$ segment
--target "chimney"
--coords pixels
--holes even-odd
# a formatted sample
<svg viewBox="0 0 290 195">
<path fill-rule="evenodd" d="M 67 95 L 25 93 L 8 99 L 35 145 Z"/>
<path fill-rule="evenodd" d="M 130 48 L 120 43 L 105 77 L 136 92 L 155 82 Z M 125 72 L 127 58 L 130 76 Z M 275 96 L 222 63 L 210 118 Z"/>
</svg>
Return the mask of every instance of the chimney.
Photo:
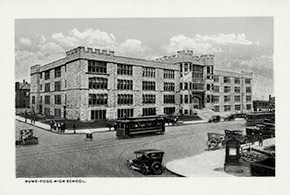
<svg viewBox="0 0 290 195">
<path fill-rule="evenodd" d="M 23 85 L 25 82 L 25 78 L 23 81 Z"/>
</svg>

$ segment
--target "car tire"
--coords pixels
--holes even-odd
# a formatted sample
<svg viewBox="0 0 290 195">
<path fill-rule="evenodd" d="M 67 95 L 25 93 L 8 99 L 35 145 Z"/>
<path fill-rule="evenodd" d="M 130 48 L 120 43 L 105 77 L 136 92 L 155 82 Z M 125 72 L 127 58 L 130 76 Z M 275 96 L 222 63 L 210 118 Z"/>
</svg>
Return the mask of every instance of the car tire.
<svg viewBox="0 0 290 195">
<path fill-rule="evenodd" d="M 218 141 L 216 139 L 213 139 L 209 140 L 209 146 L 212 148 L 216 148 L 218 145 Z"/>
<path fill-rule="evenodd" d="M 159 175 L 163 173 L 163 167 L 160 162 L 156 161 L 152 163 L 151 168 L 153 172 L 157 175 Z"/>
<path fill-rule="evenodd" d="M 141 172 L 143 175 L 147 175 L 149 171 L 147 166 L 144 164 L 142 165 L 141 166 Z"/>
</svg>

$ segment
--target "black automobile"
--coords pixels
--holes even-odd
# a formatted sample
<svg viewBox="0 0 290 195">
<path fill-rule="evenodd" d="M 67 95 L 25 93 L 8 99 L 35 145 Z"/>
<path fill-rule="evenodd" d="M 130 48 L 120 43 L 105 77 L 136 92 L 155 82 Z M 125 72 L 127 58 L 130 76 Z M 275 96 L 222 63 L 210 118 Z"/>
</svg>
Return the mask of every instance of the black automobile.
<svg viewBox="0 0 290 195">
<path fill-rule="evenodd" d="M 214 122 L 215 123 L 220 122 L 221 118 L 219 115 L 214 115 L 216 116 L 212 116 L 208 121 L 210 123 Z"/>
<path fill-rule="evenodd" d="M 163 151 L 155 149 L 142 149 L 144 150 L 139 150 L 134 152 L 136 156 L 136 159 L 128 160 L 127 163 L 129 169 L 131 169 L 139 171 L 144 175 L 151 173 L 158 175 L 162 174 L 164 170 L 164 168 L 162 164 L 162 161 L 164 153 Z"/>
<path fill-rule="evenodd" d="M 228 116 L 223 120 L 226 121 L 231 121 L 235 120 L 236 116 L 235 118 L 235 114 L 232 114 Z"/>
</svg>

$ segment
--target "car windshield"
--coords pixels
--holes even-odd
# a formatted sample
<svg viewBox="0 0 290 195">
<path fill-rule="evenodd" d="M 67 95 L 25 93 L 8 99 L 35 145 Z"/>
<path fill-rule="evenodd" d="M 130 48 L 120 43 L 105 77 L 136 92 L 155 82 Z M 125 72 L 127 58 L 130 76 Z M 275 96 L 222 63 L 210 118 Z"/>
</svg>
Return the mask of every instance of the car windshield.
<svg viewBox="0 0 290 195">
<path fill-rule="evenodd" d="M 152 153 L 151 156 L 151 158 L 155 159 L 159 159 L 163 156 L 162 155 L 161 153 Z"/>
<path fill-rule="evenodd" d="M 143 154 L 138 154 L 140 153 L 136 154 L 136 158 L 138 159 L 142 158 Z"/>
</svg>

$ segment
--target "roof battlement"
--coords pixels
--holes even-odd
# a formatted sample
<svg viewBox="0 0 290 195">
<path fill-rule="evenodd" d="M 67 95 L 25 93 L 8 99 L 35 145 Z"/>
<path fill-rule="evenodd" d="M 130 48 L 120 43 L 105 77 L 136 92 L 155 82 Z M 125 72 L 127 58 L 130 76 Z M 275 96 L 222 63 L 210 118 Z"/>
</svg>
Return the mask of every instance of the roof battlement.
<svg viewBox="0 0 290 195">
<path fill-rule="evenodd" d="M 68 57 L 82 52 L 88 53 L 101 55 L 114 56 L 114 51 L 102 49 L 93 48 L 89 47 L 80 46 L 78 47 L 73 49 L 66 52 L 66 56 Z"/>
<path fill-rule="evenodd" d="M 30 67 L 30 74 L 38 73 L 40 70 L 40 66 L 42 65 L 37 64 Z"/>
</svg>

